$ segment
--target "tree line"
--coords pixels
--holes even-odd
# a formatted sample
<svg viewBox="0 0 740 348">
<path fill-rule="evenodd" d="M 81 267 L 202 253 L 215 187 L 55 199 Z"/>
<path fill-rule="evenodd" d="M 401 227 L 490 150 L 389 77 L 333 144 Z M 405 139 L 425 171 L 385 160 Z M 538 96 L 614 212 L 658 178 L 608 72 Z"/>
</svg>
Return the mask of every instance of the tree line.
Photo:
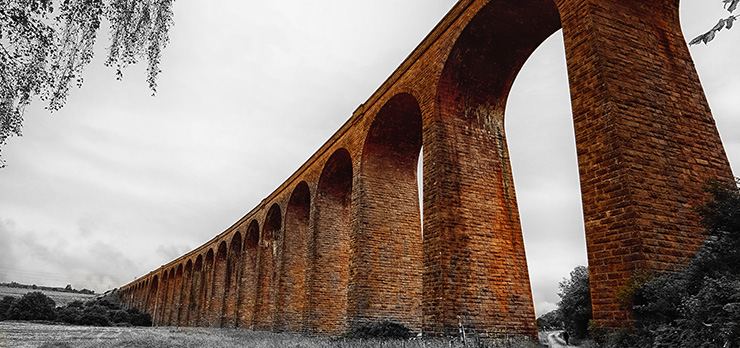
<svg viewBox="0 0 740 348">
<path fill-rule="evenodd" d="M 36 291 L 27 293 L 21 297 L 5 296 L 0 301 L 0 320 L 42 321 L 62 323 L 77 325 L 100 326 L 152 326 L 151 316 L 136 309 L 123 309 L 114 296 L 103 297 L 84 302 L 77 300 L 72 302 L 65 306 L 57 307 L 55 301 L 41 292 Z"/>
</svg>

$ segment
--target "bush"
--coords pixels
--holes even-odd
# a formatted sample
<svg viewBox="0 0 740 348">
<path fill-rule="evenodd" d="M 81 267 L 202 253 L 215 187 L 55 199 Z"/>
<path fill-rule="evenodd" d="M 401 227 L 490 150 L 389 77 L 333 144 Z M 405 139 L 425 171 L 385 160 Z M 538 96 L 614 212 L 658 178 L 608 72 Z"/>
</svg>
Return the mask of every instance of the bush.
<svg viewBox="0 0 740 348">
<path fill-rule="evenodd" d="M 57 309 L 57 316 L 56 320 L 60 322 L 71 324 L 80 324 L 80 319 L 82 315 L 82 310 L 77 307 L 68 305 L 67 307 L 61 307 Z"/>
<path fill-rule="evenodd" d="M 17 300 L 15 297 L 9 296 L 4 296 L 2 300 L 0 302 L 0 321 L 8 319 L 8 311 L 10 308 Z"/>
<path fill-rule="evenodd" d="M 16 320 L 54 320 L 56 316 L 55 309 L 55 303 L 52 299 L 40 292 L 29 292 L 11 305 L 7 313 L 7 319 Z"/>
<path fill-rule="evenodd" d="M 356 324 L 347 335 L 348 338 L 359 338 L 366 339 L 370 338 L 387 339 L 401 339 L 410 338 L 412 335 L 411 330 L 402 324 L 386 320 L 381 320 L 381 321 Z"/>
<path fill-rule="evenodd" d="M 660 347 L 705 347 L 740 346 L 740 192 L 736 186 L 719 184 L 715 182 L 706 188 L 714 197 L 698 210 L 702 217 L 708 236 L 702 248 L 684 270 L 676 273 L 666 274 L 648 282 L 634 292 L 633 311 L 635 322 L 635 333 L 629 338 L 635 341 L 631 346 Z"/>
<path fill-rule="evenodd" d="M 108 312 L 109 312 L 107 308 L 99 305 L 93 305 L 91 306 L 87 306 L 82 312 L 78 324 L 82 325 L 95 326 L 111 326 L 111 321 L 108 316 Z"/>
<path fill-rule="evenodd" d="M 130 323 L 135 326 L 152 326 L 152 318 L 150 314 L 140 312 L 137 308 L 133 308 L 127 310 L 130 319 Z"/>
</svg>

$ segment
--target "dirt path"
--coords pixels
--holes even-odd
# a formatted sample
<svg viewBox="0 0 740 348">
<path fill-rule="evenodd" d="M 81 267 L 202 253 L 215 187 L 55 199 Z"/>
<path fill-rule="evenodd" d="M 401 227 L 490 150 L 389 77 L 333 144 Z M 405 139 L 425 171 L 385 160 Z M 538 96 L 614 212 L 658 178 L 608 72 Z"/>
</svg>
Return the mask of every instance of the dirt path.
<svg viewBox="0 0 740 348">
<path fill-rule="evenodd" d="M 579 346 L 566 345 L 566 342 L 559 336 L 561 332 L 559 331 L 556 331 L 549 333 L 547 337 L 548 341 L 548 344 L 550 348 L 572 347 L 576 348 Z"/>
</svg>

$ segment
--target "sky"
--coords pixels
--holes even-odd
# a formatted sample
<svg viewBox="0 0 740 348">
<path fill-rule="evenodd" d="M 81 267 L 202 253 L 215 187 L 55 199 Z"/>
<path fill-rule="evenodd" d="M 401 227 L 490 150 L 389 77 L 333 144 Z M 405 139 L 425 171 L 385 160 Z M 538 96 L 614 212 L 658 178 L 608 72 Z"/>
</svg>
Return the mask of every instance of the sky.
<svg viewBox="0 0 740 348">
<path fill-rule="evenodd" d="M 386 79 L 456 2 L 451 0 L 281 1 L 192 0 L 174 2 L 175 24 L 170 33 L 171 43 L 164 49 L 156 97 L 147 88 L 143 64 L 125 69 L 123 81 L 116 81 L 114 70 L 103 67 L 107 37 L 101 33 L 96 48 L 96 58 L 86 70 L 83 87 L 71 91 L 66 107 L 51 114 L 38 101 L 27 108 L 22 137 L 11 138 L 1 152 L 8 166 L 0 171 L 0 282 L 16 281 L 20 283 L 105 290 L 124 285 L 204 243 L 236 222 L 281 184 L 316 151 Z M 587 265 L 575 145 L 562 35 L 559 31 L 539 47 L 518 75 L 508 101 L 505 122 L 537 315 L 556 308 L 558 284 L 577 265 Z M 712 44 L 693 46 L 691 51 L 734 172 L 740 173 L 740 28 L 720 33 Z M 688 40 L 712 27 L 720 17 L 727 17 L 720 0 L 682 0 L 682 27 Z"/>
</svg>

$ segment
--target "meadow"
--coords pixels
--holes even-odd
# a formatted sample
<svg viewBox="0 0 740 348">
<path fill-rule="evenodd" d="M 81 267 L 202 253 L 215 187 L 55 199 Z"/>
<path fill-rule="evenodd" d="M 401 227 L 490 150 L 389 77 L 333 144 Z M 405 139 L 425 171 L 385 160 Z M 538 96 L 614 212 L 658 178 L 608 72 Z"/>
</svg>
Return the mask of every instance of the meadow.
<svg viewBox="0 0 740 348">
<path fill-rule="evenodd" d="M 372 347 L 391 348 L 459 348 L 470 347 L 481 348 L 488 347 L 492 348 L 503 347 L 511 348 L 544 346 L 535 342 L 517 340 L 510 340 L 494 342 L 476 342 L 468 340 L 465 344 L 460 338 L 443 338 L 400 340 L 334 339 L 312 337 L 296 334 L 261 332 L 236 329 L 153 327 L 92 327 L 23 322 L 5 321 L 0 323 L 0 348 L 142 348 L 146 347 L 223 348 L 250 347 L 279 348 L 368 348 Z"/>
</svg>

